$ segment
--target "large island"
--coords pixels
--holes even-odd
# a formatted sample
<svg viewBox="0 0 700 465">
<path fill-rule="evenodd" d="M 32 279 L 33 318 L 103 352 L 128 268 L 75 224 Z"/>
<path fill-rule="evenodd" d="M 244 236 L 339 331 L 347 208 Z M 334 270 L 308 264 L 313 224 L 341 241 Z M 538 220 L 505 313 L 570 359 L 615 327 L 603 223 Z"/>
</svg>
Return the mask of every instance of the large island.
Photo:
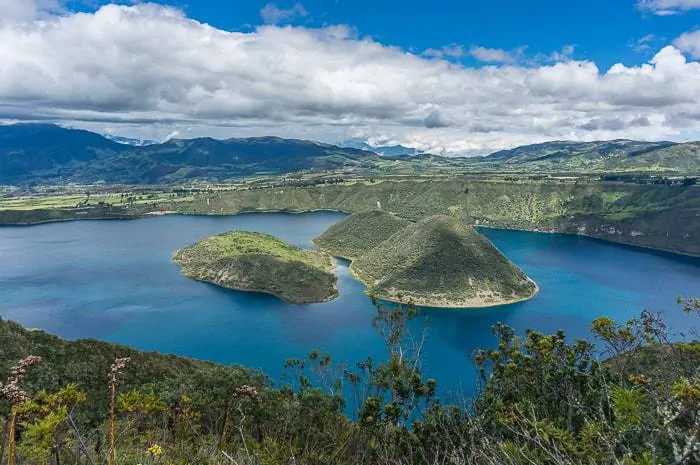
<svg viewBox="0 0 700 465">
<path fill-rule="evenodd" d="M 337 297 L 336 278 L 331 271 L 334 266 L 333 258 L 325 252 L 302 249 L 267 234 L 242 231 L 232 231 L 220 235 L 208 237 L 175 252 L 172 260 L 179 265 L 183 274 L 194 279 L 215 284 L 222 287 L 241 291 L 260 292 L 274 295 L 292 304 L 302 304 L 327 301 Z"/>
<path fill-rule="evenodd" d="M 353 260 L 349 271 L 367 286 L 368 293 L 385 300 L 396 301 L 410 300 L 420 306 L 467 308 L 485 307 L 513 303 L 529 299 L 537 293 L 538 286 L 509 260 L 487 239 L 459 219 L 445 215 L 437 215 L 412 223 L 382 211 L 375 211 L 351 215 L 315 239 L 314 243 L 331 254 Z"/>
</svg>

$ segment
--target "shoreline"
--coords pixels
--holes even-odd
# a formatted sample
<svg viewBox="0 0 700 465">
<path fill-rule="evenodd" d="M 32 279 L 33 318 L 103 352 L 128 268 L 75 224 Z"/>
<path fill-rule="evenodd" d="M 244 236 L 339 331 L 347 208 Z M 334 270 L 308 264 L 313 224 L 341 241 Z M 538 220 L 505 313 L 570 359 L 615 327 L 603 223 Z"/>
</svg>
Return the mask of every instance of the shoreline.
<svg viewBox="0 0 700 465">
<path fill-rule="evenodd" d="M 193 213 L 174 211 L 161 214 L 155 214 L 148 212 L 133 215 L 113 216 L 104 216 L 84 218 L 77 217 L 49 219 L 29 222 L 15 223 L 0 223 L 0 227 L 27 227 L 45 224 L 76 221 L 85 221 L 94 220 L 98 221 L 109 220 L 132 220 L 165 216 L 199 216 L 216 217 L 235 216 L 243 214 L 268 213 L 303 214 L 317 212 L 328 212 L 352 214 L 346 210 L 332 209 L 281 210 L 259 209 L 261 210 L 242 210 L 237 212 L 221 213 Z M 480 224 L 471 225 L 476 229 L 480 228 L 510 231 L 520 231 L 533 233 L 554 234 L 576 237 L 582 237 L 606 243 L 656 252 L 666 253 L 691 258 L 700 258 L 700 253 L 696 254 L 663 247 L 658 247 L 622 241 L 612 240 L 583 233 L 578 233 L 525 228 L 512 226 L 496 226 Z"/>
<path fill-rule="evenodd" d="M 321 301 L 299 302 L 294 302 L 289 300 L 283 296 L 272 291 L 248 288 L 246 289 L 223 286 L 210 280 L 202 279 L 192 276 L 186 274 L 181 271 L 181 275 L 187 278 L 203 283 L 217 287 L 217 288 L 231 291 L 242 292 L 257 293 L 269 295 L 277 298 L 290 305 L 307 305 L 330 302 L 338 298 L 340 294 L 337 285 L 337 279 L 332 288 L 335 290 L 335 295 Z"/>
</svg>

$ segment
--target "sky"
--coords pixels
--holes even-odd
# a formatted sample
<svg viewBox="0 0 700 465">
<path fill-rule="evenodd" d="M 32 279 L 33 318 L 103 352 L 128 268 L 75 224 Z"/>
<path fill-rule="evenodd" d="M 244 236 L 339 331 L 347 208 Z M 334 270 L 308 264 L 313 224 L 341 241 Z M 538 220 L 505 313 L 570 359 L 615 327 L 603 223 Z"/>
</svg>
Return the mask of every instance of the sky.
<svg viewBox="0 0 700 465">
<path fill-rule="evenodd" d="M 163 0 L 158 1 L 51 0 L 0 0 L 0 123 L 40 121 L 142 139 L 209 137 L 223 138 L 271 135 L 337 142 L 356 138 L 377 146 L 399 144 L 442 155 L 480 155 L 515 146 L 552 140 L 642 139 L 683 141 L 700 139 L 700 0 L 428 0 L 281 0 L 274 2 L 250 0 Z"/>
</svg>

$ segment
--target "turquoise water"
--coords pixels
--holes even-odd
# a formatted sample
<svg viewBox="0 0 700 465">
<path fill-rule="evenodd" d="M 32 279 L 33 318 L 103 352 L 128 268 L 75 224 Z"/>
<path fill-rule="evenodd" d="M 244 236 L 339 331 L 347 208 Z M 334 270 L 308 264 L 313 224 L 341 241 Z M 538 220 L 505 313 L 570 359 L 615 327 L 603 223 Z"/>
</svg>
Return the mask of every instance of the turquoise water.
<svg viewBox="0 0 700 465">
<path fill-rule="evenodd" d="M 170 261 L 171 252 L 202 237 L 234 229 L 268 232 L 306 248 L 312 238 L 343 217 L 341 213 L 318 212 L 300 215 L 282 214 L 249 214 L 230 217 L 195 217 L 173 216 L 124 221 L 86 221 L 22 227 L 0 227 L 0 315 L 29 327 L 44 329 L 67 338 L 93 337 L 146 349 L 259 368 L 279 380 L 285 359 L 303 356 L 313 349 L 331 353 L 335 360 L 353 364 L 369 356 L 384 358 L 383 344 L 370 325 L 374 310 L 361 285 L 348 274 L 346 262 L 338 266 L 340 297 L 329 303 L 291 306 L 271 296 L 230 291 L 184 278 Z M 675 330 L 688 330 L 693 321 L 680 313 L 675 304 L 677 294 L 700 295 L 700 260 L 630 248 L 577 237 L 485 229 L 481 231 L 538 283 L 542 291 L 532 300 L 515 305 L 478 310 L 423 309 L 420 326 L 427 327 L 424 368 L 428 375 L 437 378 L 445 391 L 470 393 L 475 385 L 475 372 L 469 357 L 476 348 L 493 345 L 490 327 L 500 320 L 522 331 L 526 328 L 548 331 L 563 329 L 572 336 L 587 337 L 590 320 L 603 314 L 622 320 L 635 316 L 643 309 L 665 311 Z"/>
</svg>

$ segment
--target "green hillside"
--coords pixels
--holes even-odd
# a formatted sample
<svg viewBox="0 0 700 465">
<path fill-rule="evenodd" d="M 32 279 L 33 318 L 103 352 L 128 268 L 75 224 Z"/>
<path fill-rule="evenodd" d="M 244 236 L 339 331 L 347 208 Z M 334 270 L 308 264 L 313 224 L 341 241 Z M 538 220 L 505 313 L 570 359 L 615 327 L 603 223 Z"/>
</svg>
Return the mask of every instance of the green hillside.
<svg viewBox="0 0 700 465">
<path fill-rule="evenodd" d="M 395 215 L 379 210 L 357 213 L 349 216 L 334 225 L 312 241 L 319 247 L 332 255 L 353 260 L 377 246 L 392 235 L 409 224 L 408 221 Z"/>
<path fill-rule="evenodd" d="M 226 367 L 203 361 L 152 352 L 144 352 L 128 347 L 91 339 L 68 341 L 38 330 L 26 330 L 16 323 L 0 319 L 0 383 L 8 377 L 13 363 L 31 354 L 41 356 L 44 362 L 34 368 L 24 387 L 31 392 L 36 392 L 40 389 L 55 391 L 70 383 L 76 383 L 87 395 L 86 406 L 77 417 L 80 423 L 92 424 L 106 420 L 107 407 L 107 372 L 116 357 L 130 357 L 133 363 L 121 379 L 120 388 L 127 392 L 133 389 L 155 390 L 175 400 L 183 391 L 195 397 L 197 402 L 207 402 L 207 398 L 198 396 L 203 391 L 219 385 L 223 392 L 241 384 L 264 385 L 267 381 L 263 375 L 241 367 Z M 5 412 L 5 405 L 0 398 L 0 412 Z"/>
<path fill-rule="evenodd" d="M 636 170 L 643 171 L 645 167 L 648 171 L 676 171 L 682 173 L 692 173 L 697 174 L 700 170 L 700 142 L 688 142 L 690 143 L 676 144 L 654 150 L 646 151 L 642 153 L 636 154 L 619 161 L 610 167 L 628 171 Z"/>
<path fill-rule="evenodd" d="M 537 291 L 536 285 L 520 270 L 505 257 L 485 238 L 455 218 L 442 215 L 430 217 L 405 227 L 354 261 L 351 266 L 353 273 L 368 286 L 368 292 L 386 299 L 409 299 L 418 305 L 442 307 L 476 307 L 496 305 L 514 302 L 532 297 Z"/>
<path fill-rule="evenodd" d="M 585 142 L 557 141 L 523 146 L 508 150 L 496 152 L 483 158 L 472 160 L 479 166 L 495 170 L 507 171 L 511 170 L 541 172 L 642 172 L 675 174 L 700 174 L 700 145 L 696 142 L 681 144 L 670 142 L 650 142 L 627 140 Z"/>
<path fill-rule="evenodd" d="M 330 271 L 333 267 L 332 258 L 326 253 L 301 249 L 267 234 L 239 231 L 234 231 L 203 239 L 194 244 L 176 251 L 172 260 L 182 267 L 183 274 L 194 279 L 211 283 L 230 289 L 266 293 L 274 295 L 288 302 L 298 304 L 327 301 L 337 297 L 338 292 L 335 286 L 336 278 Z"/>
</svg>

